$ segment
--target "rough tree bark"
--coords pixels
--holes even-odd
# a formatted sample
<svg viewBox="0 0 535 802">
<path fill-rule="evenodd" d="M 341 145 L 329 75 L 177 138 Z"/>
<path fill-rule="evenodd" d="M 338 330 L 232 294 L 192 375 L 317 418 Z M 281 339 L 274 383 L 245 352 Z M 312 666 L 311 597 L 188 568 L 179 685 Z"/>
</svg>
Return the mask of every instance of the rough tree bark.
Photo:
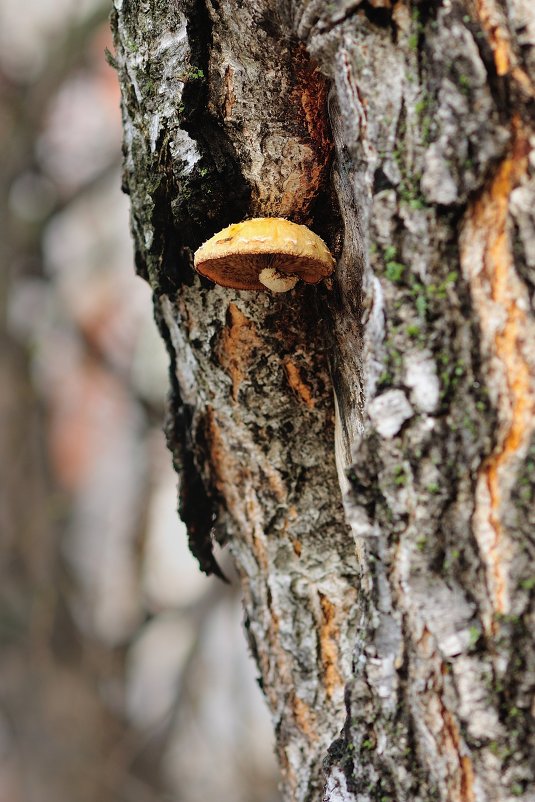
<svg viewBox="0 0 535 802">
<path fill-rule="evenodd" d="M 217 572 L 210 538 L 229 543 L 243 586 L 246 629 L 275 726 L 285 797 L 292 800 L 462 800 L 535 799 L 534 511 L 533 507 L 535 364 L 533 301 L 535 274 L 535 141 L 532 103 L 535 90 L 535 9 L 530 0 L 367 0 L 173 0 L 115 0 L 113 18 L 117 63 L 123 94 L 125 189 L 130 195 L 137 267 L 153 288 L 157 321 L 170 351 L 172 388 L 167 436 L 181 480 L 181 511 L 202 569 Z M 192 253 L 204 239 L 232 221 L 269 214 L 307 223 L 328 242 L 338 262 L 335 279 L 317 288 L 300 286 L 286 295 L 230 291 L 205 282 L 192 270 Z"/>
</svg>

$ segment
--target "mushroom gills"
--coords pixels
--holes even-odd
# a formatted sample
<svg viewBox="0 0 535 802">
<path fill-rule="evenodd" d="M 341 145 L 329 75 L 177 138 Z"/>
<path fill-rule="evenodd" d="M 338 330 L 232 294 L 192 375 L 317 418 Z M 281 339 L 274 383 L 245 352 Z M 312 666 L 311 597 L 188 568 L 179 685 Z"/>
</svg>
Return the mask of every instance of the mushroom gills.
<svg viewBox="0 0 535 802">
<path fill-rule="evenodd" d="M 286 292 L 294 288 L 299 278 L 299 277 L 295 275 L 282 273 L 273 267 L 261 269 L 257 279 L 266 287 L 273 292 L 278 293 Z"/>
</svg>

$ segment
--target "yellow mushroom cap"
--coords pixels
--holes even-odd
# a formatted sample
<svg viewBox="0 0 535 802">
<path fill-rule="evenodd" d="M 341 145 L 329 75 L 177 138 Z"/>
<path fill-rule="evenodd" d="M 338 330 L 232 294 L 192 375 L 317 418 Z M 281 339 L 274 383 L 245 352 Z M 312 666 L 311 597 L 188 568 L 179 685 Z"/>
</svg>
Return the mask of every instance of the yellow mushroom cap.
<svg viewBox="0 0 535 802">
<path fill-rule="evenodd" d="M 280 273 L 296 276 L 307 283 L 317 283 L 333 272 L 334 260 L 323 240 L 303 225 L 299 225 L 282 218 L 255 218 L 239 223 L 230 225 L 205 242 L 194 254 L 194 266 L 199 273 L 220 285 L 236 289 L 253 290 L 266 290 L 266 286 L 258 278 L 262 270 L 274 269 Z"/>
</svg>

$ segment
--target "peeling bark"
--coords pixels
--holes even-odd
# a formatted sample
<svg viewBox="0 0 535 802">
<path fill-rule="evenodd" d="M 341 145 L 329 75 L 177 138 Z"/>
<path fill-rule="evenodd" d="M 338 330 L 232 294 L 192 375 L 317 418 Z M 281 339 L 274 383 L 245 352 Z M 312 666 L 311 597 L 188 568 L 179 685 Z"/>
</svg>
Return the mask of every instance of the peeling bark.
<svg viewBox="0 0 535 802">
<path fill-rule="evenodd" d="M 283 0 L 180 0 L 172 4 L 116 0 L 113 17 L 125 129 L 125 188 L 131 195 L 137 266 L 153 287 L 157 318 L 172 360 L 168 439 L 181 480 L 181 505 L 194 553 L 205 571 L 217 571 L 210 538 L 230 544 L 243 587 L 246 629 L 275 726 L 287 800 L 506 800 L 535 794 L 533 761 L 535 697 L 533 518 L 535 359 L 533 307 L 535 256 L 535 161 L 532 101 L 535 93 L 535 11 L 528 1 L 446 0 L 431 3 Z M 299 286 L 282 296 L 217 288 L 192 271 L 192 254 L 202 241 L 227 224 L 252 216 L 282 216 L 308 224 L 325 239 L 337 260 L 336 278 L 316 288 Z"/>
</svg>

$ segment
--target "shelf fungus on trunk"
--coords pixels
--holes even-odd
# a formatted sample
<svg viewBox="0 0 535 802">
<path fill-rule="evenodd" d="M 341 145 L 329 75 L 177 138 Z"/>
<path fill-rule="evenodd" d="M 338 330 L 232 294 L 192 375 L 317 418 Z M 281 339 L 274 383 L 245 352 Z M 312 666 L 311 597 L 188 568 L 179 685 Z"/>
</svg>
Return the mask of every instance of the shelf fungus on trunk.
<svg viewBox="0 0 535 802">
<path fill-rule="evenodd" d="M 202 275 L 222 286 L 240 290 L 270 290 L 277 293 L 291 290 L 299 279 L 311 284 L 317 283 L 331 274 L 334 268 L 334 260 L 323 240 L 306 227 L 281 218 L 255 218 L 228 226 L 208 240 L 196 251 L 194 258 L 195 269 Z"/>
</svg>

